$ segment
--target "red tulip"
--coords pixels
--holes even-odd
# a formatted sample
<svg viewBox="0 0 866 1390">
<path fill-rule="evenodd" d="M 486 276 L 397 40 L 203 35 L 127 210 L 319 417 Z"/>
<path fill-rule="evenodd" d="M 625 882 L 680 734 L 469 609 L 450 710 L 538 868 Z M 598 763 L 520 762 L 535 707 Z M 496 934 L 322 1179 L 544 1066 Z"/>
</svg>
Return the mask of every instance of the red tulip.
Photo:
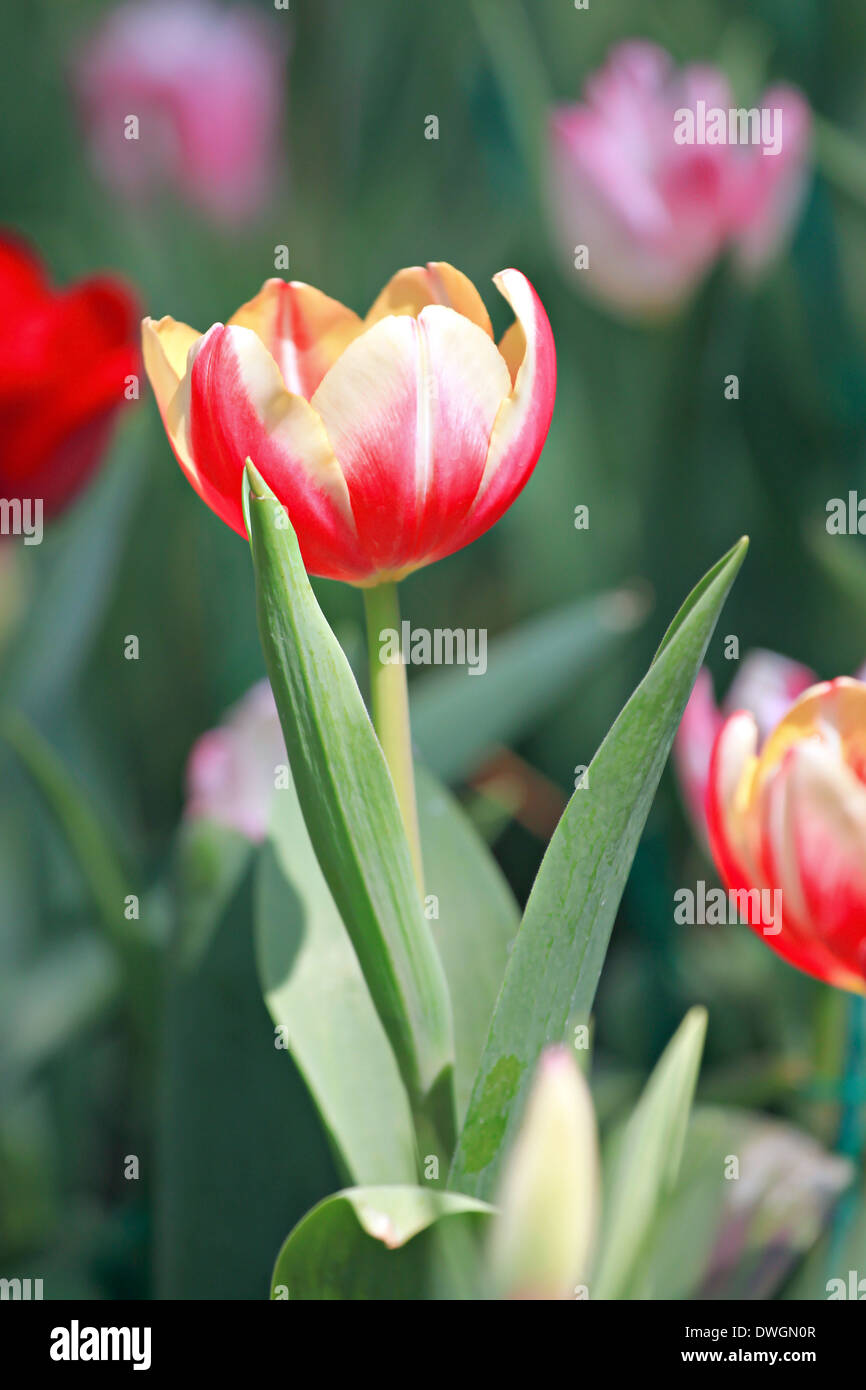
<svg viewBox="0 0 866 1390">
<path fill-rule="evenodd" d="M 195 490 L 224 521 L 243 536 L 242 471 L 248 456 L 287 510 L 309 572 L 365 586 L 399 578 L 472 542 L 497 521 L 525 485 L 543 446 L 551 419 L 555 388 L 555 350 L 547 316 L 530 282 L 517 270 L 503 270 L 494 281 L 517 315 L 497 348 L 484 304 L 472 283 L 450 265 L 437 263 L 403 270 L 393 277 L 364 319 L 307 284 L 270 279 L 256 298 L 203 335 L 171 318 L 144 321 L 144 358 L 168 435 L 181 466 Z"/>
<path fill-rule="evenodd" d="M 742 710 L 730 715 L 719 732 L 712 755 L 707 796 L 707 812 L 711 845 L 717 867 L 729 891 L 749 894 L 749 924 L 788 962 L 818 978 L 845 989 L 866 994 L 866 684 L 846 677 L 812 686 L 798 698 L 759 749 L 759 729 L 753 714 Z M 781 908 L 768 928 L 758 902 L 762 890 L 777 893 Z"/>
<path fill-rule="evenodd" d="M 117 413 L 126 398 L 128 379 L 138 371 L 139 355 L 135 339 L 138 306 L 128 288 L 108 276 L 93 277 L 62 291 L 52 288 L 38 259 L 18 240 L 0 235 L 0 494 L 6 500 L 41 499 L 44 514 L 50 515 L 62 508 L 80 491 L 97 466 L 105 450 Z"/>
</svg>

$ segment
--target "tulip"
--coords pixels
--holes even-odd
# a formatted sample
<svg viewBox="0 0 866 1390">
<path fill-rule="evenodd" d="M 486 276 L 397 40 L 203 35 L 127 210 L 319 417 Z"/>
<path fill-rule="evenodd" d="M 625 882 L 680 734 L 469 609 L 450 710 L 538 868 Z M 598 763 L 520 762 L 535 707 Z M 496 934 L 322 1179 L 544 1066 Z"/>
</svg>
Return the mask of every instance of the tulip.
<svg viewBox="0 0 866 1390">
<path fill-rule="evenodd" d="M 287 762 L 285 745 L 274 700 L 269 683 L 263 680 L 251 688 L 229 712 L 220 726 L 205 733 L 196 743 L 189 757 L 186 776 L 187 792 L 185 815 L 190 820 L 210 820 L 235 830 L 253 843 L 261 843 L 267 835 L 271 806 L 279 768 Z"/>
<path fill-rule="evenodd" d="M 715 740 L 727 714 L 740 709 L 750 710 L 756 719 L 761 742 L 765 739 L 797 697 L 818 679 L 808 667 L 770 651 L 757 649 L 746 655 L 721 705 L 716 705 L 711 674 L 707 668 L 701 669 L 683 715 L 673 746 L 673 761 L 685 805 L 693 825 L 700 837 L 706 841 L 706 798 L 711 755 Z"/>
<path fill-rule="evenodd" d="M 778 252 L 798 212 L 804 189 L 810 125 L 810 110 L 802 97 L 791 88 L 777 87 L 764 92 L 760 108 L 781 111 L 781 146 L 777 154 L 765 155 L 760 145 L 677 143 L 674 137 L 676 111 L 720 108 L 726 112 L 734 105 L 725 75 L 708 65 L 693 65 L 677 73 L 668 54 L 650 42 L 632 41 L 616 46 L 603 69 L 588 81 L 584 102 L 554 108 L 549 127 L 552 207 L 557 230 L 570 262 L 578 246 L 587 246 L 589 264 L 576 272 L 589 291 L 624 314 L 666 314 L 678 308 L 721 255 L 729 249 L 745 274 L 756 276 Z"/>
<path fill-rule="evenodd" d="M 79 54 L 74 71 L 75 88 L 92 159 L 102 179 L 126 198 L 141 198 L 162 182 L 173 186 L 191 203 L 218 222 L 235 223 L 254 217 L 269 200 L 280 159 L 279 129 L 282 116 L 286 42 L 283 30 L 248 6 L 227 10 L 208 0 L 148 0 L 114 9 Z"/>
<path fill-rule="evenodd" d="M 718 733 L 712 754 L 707 799 L 710 842 L 716 865 L 729 891 L 774 890 L 781 896 L 781 923 L 774 919 L 772 934 L 762 931 L 760 913 L 749 908 L 749 922 L 785 960 L 819 979 L 848 990 L 866 994 L 866 684 L 845 677 L 812 686 L 797 699 L 759 749 L 759 727 L 754 715 L 744 710 L 731 714 Z"/>
<path fill-rule="evenodd" d="M 489 1264 L 494 1287 L 500 1297 L 541 1300 L 574 1299 L 576 1287 L 586 1276 L 596 1231 L 600 1197 L 599 1163 L 595 1114 L 588 1087 L 571 1053 L 563 1046 L 548 1048 L 541 1056 L 520 1129 L 506 1161 L 497 1198 L 499 1211 L 489 1248 Z"/>
<path fill-rule="evenodd" d="M 555 352 L 547 316 L 530 282 L 515 269 L 502 271 L 494 280 L 517 317 L 497 347 L 484 305 L 472 282 L 448 264 L 436 263 L 400 271 L 386 286 L 364 319 L 309 285 L 272 279 L 224 325 L 218 323 L 203 335 L 170 318 L 143 321 L 145 363 L 169 437 L 181 467 L 199 496 L 231 527 L 243 536 L 242 473 L 247 456 L 289 514 L 308 572 L 366 587 L 389 583 L 472 542 L 497 521 L 523 488 L 541 451 L 551 419 L 555 388 Z"/>
<path fill-rule="evenodd" d="M 139 310 L 130 291 L 120 282 L 106 276 L 93 277 L 60 291 L 51 286 L 37 257 L 17 239 L 0 234 L 0 440 L 0 493 L 5 501 L 40 499 L 44 514 L 52 515 L 67 505 L 88 480 L 105 452 L 118 411 L 131 391 L 140 360 L 135 335 Z"/>
</svg>

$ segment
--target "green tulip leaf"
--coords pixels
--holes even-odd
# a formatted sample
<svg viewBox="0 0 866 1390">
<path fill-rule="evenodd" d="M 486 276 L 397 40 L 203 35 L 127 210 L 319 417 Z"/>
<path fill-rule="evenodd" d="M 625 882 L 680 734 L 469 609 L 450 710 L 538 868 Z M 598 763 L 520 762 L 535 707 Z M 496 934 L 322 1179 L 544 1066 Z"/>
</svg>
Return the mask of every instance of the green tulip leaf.
<svg viewBox="0 0 866 1390">
<path fill-rule="evenodd" d="M 543 859 L 510 958 L 451 1173 L 450 1186 L 485 1197 L 493 1191 L 504 1147 L 510 1143 L 536 1063 L 544 1045 L 572 1040 L 574 1026 L 587 1024 L 615 917 L 626 879 L 677 727 L 723 603 L 744 556 L 748 543 L 742 539 L 699 583 L 671 624 L 647 673 L 614 724 L 591 763 L 585 785 L 574 791 Z"/>
<path fill-rule="evenodd" d="M 660 1058 L 618 1142 L 611 1180 L 604 1185 L 604 1220 L 599 1254 L 591 1284 L 591 1295 L 597 1299 L 617 1299 L 630 1297 L 632 1280 L 639 1268 L 665 1200 L 672 1193 L 679 1173 L 706 1030 L 707 1012 L 700 1007 L 690 1010 Z"/>
<path fill-rule="evenodd" d="M 259 976 L 268 1010 L 310 1091 L 345 1174 L 356 1183 L 414 1182 L 418 1175 L 411 1111 L 394 1055 L 374 1007 L 352 945 L 310 843 L 294 786 L 289 782 L 274 794 L 269 843 L 264 847 L 257 867 L 255 927 Z"/>
<path fill-rule="evenodd" d="M 446 1130 L 454 1052 L 450 1008 L 444 973 L 423 913 L 393 784 L 383 754 L 347 660 L 316 602 L 288 516 L 252 466 L 248 464 L 250 533 L 256 582 L 259 629 L 300 805 L 316 857 L 349 934 L 370 993 L 395 1054 L 414 1106 L 436 1109 Z"/>
<path fill-rule="evenodd" d="M 330 1196 L 309 1212 L 287 1238 L 277 1258 L 272 1280 L 271 1298 L 280 1300 L 415 1299 L 476 1296 L 471 1278 L 476 1239 L 494 1210 L 485 1203 L 457 1194 L 410 1186 L 385 1186 L 349 1189 Z"/>
<path fill-rule="evenodd" d="M 444 967 L 452 1002 L 455 1036 L 455 1088 L 459 1120 L 464 1116 L 520 917 L 519 907 L 494 857 L 452 795 L 420 764 L 416 768 L 416 786 L 426 882 L 431 915 L 430 924 Z"/>
<path fill-rule="evenodd" d="M 302 1080 L 290 1059 L 275 1047 L 274 1026 L 262 1000 L 252 941 L 253 887 L 249 866 L 204 933 L 194 928 L 195 950 L 186 950 L 182 923 L 167 973 L 162 1043 L 163 1062 L 159 1101 L 155 1179 L 154 1257 L 156 1298 L 257 1299 L 268 1297 L 269 1271 L 281 1238 L 309 1207 L 340 1183 L 317 1117 Z"/>
</svg>

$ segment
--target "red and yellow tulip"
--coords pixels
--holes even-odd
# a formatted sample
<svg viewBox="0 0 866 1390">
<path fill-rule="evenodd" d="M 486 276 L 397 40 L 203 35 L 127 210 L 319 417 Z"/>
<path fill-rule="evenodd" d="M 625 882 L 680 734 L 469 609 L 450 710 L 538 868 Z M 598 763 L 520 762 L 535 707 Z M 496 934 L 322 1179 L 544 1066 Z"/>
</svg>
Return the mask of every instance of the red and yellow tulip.
<svg viewBox="0 0 866 1390">
<path fill-rule="evenodd" d="M 471 281 L 447 263 L 398 271 L 363 318 L 309 285 L 272 279 L 224 325 L 216 324 L 203 335 L 171 318 L 143 322 L 144 360 L 175 455 L 193 487 L 222 520 L 243 535 L 242 472 L 248 456 L 289 514 L 309 572 L 366 586 L 400 578 L 469 544 L 495 523 L 523 488 L 541 452 L 551 419 L 555 390 L 555 351 L 547 316 L 530 282 L 518 270 L 504 270 L 494 279 L 517 319 L 496 346 L 485 305 Z"/>
<path fill-rule="evenodd" d="M 718 733 L 712 754 L 707 799 L 710 841 L 717 866 L 729 890 L 777 889 L 781 896 L 781 925 L 766 933 L 757 917 L 750 923 L 787 962 L 826 982 L 855 992 L 866 993 L 866 684 L 847 677 L 814 685 L 798 698 L 759 749 L 759 729 L 753 714 L 742 710 L 730 715 Z"/>
</svg>

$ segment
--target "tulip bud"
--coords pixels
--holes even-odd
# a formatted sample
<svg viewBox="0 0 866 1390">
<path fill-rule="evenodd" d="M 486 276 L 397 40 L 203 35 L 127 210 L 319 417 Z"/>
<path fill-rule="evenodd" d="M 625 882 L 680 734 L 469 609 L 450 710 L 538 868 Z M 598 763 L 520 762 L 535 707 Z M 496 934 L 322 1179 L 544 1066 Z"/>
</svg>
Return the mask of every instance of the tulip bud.
<svg viewBox="0 0 866 1390">
<path fill-rule="evenodd" d="M 595 1234 L 599 1201 L 599 1164 L 595 1115 L 588 1087 L 570 1052 L 564 1047 L 552 1047 L 542 1054 L 518 1135 L 507 1158 L 498 1196 L 499 1211 L 488 1253 L 492 1283 L 498 1298 L 560 1300 L 573 1297 L 575 1287 L 586 1275 Z"/>
</svg>

